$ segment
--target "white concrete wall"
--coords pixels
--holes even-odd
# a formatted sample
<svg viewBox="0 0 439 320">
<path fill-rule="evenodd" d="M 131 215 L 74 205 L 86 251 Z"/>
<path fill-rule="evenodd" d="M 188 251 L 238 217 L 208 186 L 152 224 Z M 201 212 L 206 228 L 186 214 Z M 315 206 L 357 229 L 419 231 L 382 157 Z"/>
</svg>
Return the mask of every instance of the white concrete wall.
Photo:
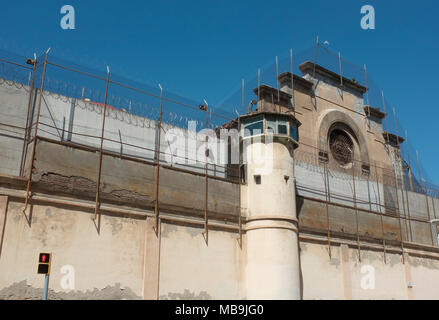
<svg viewBox="0 0 439 320">
<path fill-rule="evenodd" d="M 100 148 L 103 120 L 103 106 L 90 102 L 78 100 L 73 104 L 71 98 L 51 93 L 45 92 L 42 96 L 39 130 L 38 135 L 56 140 L 63 140 L 96 148 Z M 158 137 L 157 136 L 157 121 L 133 115 L 126 112 L 108 108 L 107 113 L 104 134 L 105 138 L 114 141 L 104 141 L 104 150 L 148 160 L 155 161 Z M 200 153 L 204 155 L 204 135 L 199 134 L 197 138 L 192 132 L 188 135 L 188 128 L 179 128 L 163 122 L 161 136 L 161 163 L 168 164 L 201 173 L 205 173 L 205 159 L 200 157 Z M 9 85 L 3 82 L 0 86 L 0 122 L 18 126 L 25 127 L 29 96 L 28 87 Z M 22 149 L 23 130 L 13 129 L 0 125 L 0 145 L 4 151 L 1 155 L 0 173 L 18 175 Z M 226 169 L 225 164 L 219 163 L 215 165 L 210 161 L 208 174 L 226 178 Z M 36 122 L 39 98 L 38 94 L 32 119 Z M 196 146 L 193 151 L 186 148 L 192 143 Z M 70 125 L 74 134 L 68 139 Z M 172 137 L 166 134 L 173 130 L 177 130 Z M 197 156 L 197 150 L 202 150 Z"/>
<path fill-rule="evenodd" d="M 29 88 L 25 87 L 9 82 L 0 79 L 0 123 L 24 128 L 26 124 L 26 120 L 28 101 L 28 92 Z M 19 175 L 19 170 L 23 144 L 24 130 L 14 128 L 0 124 L 0 173 L 15 175 Z"/>
<path fill-rule="evenodd" d="M 208 243 L 207 245 L 203 234 L 204 229 L 201 227 L 181 226 L 164 223 L 162 225 L 160 251 L 160 272 L 159 299 L 246 299 L 244 270 L 245 258 L 237 240 L 237 235 L 233 233 L 209 230 Z"/>
<path fill-rule="evenodd" d="M 249 299 L 247 280 L 247 259 L 248 241 L 258 244 L 260 251 L 269 252 L 276 256 L 274 250 L 264 250 L 264 246 L 269 246 L 279 233 L 266 234 L 266 239 L 249 239 L 244 233 L 242 249 L 237 240 L 237 234 L 223 231 L 210 230 L 208 245 L 202 235 L 203 227 L 162 222 L 158 253 L 159 259 L 144 253 L 146 220 L 102 215 L 101 233 L 97 232 L 90 213 L 47 205 L 33 205 L 31 225 L 22 211 L 23 203 L 10 200 L 7 207 L 2 250 L 0 254 L 0 298 L 41 299 L 43 276 L 36 273 L 38 254 L 42 252 L 52 252 L 53 256 L 50 284 L 52 298 L 75 299 L 142 299 L 145 288 L 145 265 L 159 263 L 158 299 Z M 362 247 L 360 262 L 357 248 L 332 244 L 330 258 L 326 244 L 302 240 L 300 244 L 300 287 L 304 299 L 439 299 L 437 288 L 439 284 L 439 260 L 427 257 L 406 256 L 404 265 L 400 254 L 387 251 L 385 262 L 383 250 L 370 250 Z M 75 290 L 69 290 L 62 287 L 61 282 L 66 273 L 61 273 L 61 268 L 66 265 L 72 266 L 75 271 Z M 294 250 L 285 241 L 278 243 L 279 254 Z M 288 272 L 280 264 L 277 271 L 273 276 L 282 280 Z M 261 255 L 266 258 L 259 263 L 272 263 L 273 257 Z M 4 206 L 0 206 L 0 220 L 5 218 Z M 263 284 L 267 279 L 263 277 L 259 281 Z"/>
<path fill-rule="evenodd" d="M 303 287 L 303 299 L 308 300 L 314 299 L 335 300 L 340 300 L 344 299 L 342 284 L 342 275 L 340 271 L 340 255 L 339 250 L 333 250 L 333 257 L 330 261 L 327 246 L 301 242 L 300 247 L 300 252 L 301 268 Z"/>
<path fill-rule="evenodd" d="M 77 293 L 90 293 L 95 289 L 101 291 L 107 287 L 116 287 L 117 283 L 131 293 L 133 298 L 142 296 L 143 272 L 143 258 L 145 220 L 128 219 L 119 217 L 102 216 L 101 232 L 98 234 L 92 219 L 92 214 L 69 209 L 56 208 L 52 206 L 32 205 L 30 225 L 27 221 L 29 210 L 26 217 L 23 213 L 24 204 L 15 202 L 9 201 L 0 262 L 0 292 L 25 281 L 27 286 L 34 288 L 42 288 L 44 284 L 44 275 L 37 275 L 38 256 L 40 252 L 51 252 L 53 256 L 50 280 L 50 288 L 56 292 L 71 293 L 73 299 Z M 72 266 L 74 270 L 75 290 L 64 290 L 61 281 L 65 274 L 61 274 L 61 268 L 66 265 Z M 99 298 L 98 291 L 95 298 Z"/>
<path fill-rule="evenodd" d="M 361 250 L 361 262 L 358 257 L 358 250 L 354 248 L 342 248 L 338 245 L 333 245 L 330 259 L 327 246 L 313 243 L 301 242 L 301 262 L 304 288 L 303 289 L 303 299 L 356 299 L 375 300 L 439 299 L 439 293 L 436 288 L 439 280 L 439 262 L 435 259 L 406 256 L 405 264 L 403 264 L 401 254 L 387 252 L 385 261 L 383 251 Z"/>
</svg>

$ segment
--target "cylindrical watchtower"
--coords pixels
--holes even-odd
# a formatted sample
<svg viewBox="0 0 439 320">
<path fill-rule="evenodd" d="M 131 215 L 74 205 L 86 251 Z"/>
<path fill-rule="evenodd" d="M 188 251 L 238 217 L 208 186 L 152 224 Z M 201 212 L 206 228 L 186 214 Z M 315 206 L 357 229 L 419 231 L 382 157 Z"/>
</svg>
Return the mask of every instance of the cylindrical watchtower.
<svg viewBox="0 0 439 320">
<path fill-rule="evenodd" d="M 246 167 L 246 178 L 247 184 L 241 188 L 241 196 L 247 204 L 247 221 L 246 226 L 247 250 L 246 283 L 247 299 L 301 299 L 298 230 L 296 210 L 296 200 L 293 151 L 298 145 L 298 128 L 301 124 L 292 115 L 274 112 L 257 112 L 240 117 L 241 131 L 243 147 L 242 159 Z"/>
</svg>

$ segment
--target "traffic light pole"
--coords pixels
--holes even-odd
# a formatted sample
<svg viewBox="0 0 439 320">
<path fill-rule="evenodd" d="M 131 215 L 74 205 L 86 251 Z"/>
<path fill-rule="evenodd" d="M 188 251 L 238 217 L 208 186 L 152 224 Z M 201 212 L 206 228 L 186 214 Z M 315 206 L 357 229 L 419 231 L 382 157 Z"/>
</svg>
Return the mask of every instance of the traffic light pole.
<svg viewBox="0 0 439 320">
<path fill-rule="evenodd" d="M 45 276 L 44 286 L 43 293 L 43 300 L 48 300 L 49 280 L 51 265 L 52 258 L 52 254 L 50 253 L 40 253 L 39 256 L 37 273 L 40 274 L 44 274 Z"/>
<path fill-rule="evenodd" d="M 49 278 L 49 274 L 46 274 L 45 277 L 44 289 L 43 294 L 43 300 L 49 300 L 47 299 L 48 297 Z"/>
</svg>

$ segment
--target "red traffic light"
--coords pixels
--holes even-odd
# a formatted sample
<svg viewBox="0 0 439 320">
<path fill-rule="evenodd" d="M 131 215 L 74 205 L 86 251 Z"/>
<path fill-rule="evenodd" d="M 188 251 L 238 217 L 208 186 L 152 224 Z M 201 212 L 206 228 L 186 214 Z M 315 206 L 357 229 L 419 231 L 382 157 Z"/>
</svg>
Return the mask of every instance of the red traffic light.
<svg viewBox="0 0 439 320">
<path fill-rule="evenodd" d="M 46 274 L 46 275 L 50 273 L 51 255 L 51 253 L 40 253 L 39 256 L 39 262 L 37 272 L 39 274 Z"/>
<path fill-rule="evenodd" d="M 39 258 L 39 263 L 49 263 L 50 261 L 50 253 L 40 253 Z"/>
</svg>

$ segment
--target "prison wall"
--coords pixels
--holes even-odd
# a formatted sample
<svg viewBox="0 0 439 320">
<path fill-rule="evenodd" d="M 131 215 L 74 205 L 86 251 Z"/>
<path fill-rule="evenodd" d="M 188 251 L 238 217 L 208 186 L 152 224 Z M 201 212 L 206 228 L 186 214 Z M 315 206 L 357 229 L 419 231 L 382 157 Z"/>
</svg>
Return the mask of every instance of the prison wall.
<svg viewBox="0 0 439 320">
<path fill-rule="evenodd" d="M 14 175 L 19 175 L 20 167 L 20 163 L 23 145 L 24 129 L 26 122 L 27 109 L 29 96 L 29 87 L 19 85 L 13 82 L 6 81 L 0 82 L 0 144 L 1 148 L 0 159 L 0 173 Z"/>
<path fill-rule="evenodd" d="M 302 230 L 326 232 L 328 228 L 334 235 L 357 237 L 357 233 L 363 240 L 375 241 L 382 239 L 392 241 L 405 241 L 434 246 L 438 246 L 437 238 L 438 234 L 437 229 L 432 227 L 429 221 L 437 217 L 438 199 L 389 185 L 380 180 L 369 179 L 367 175 L 359 176 L 327 168 L 326 172 L 323 167 L 300 161 L 295 161 L 295 172 L 298 206 L 298 214 Z M 328 201 L 328 210 L 325 208 Z M 325 176 L 326 178 L 326 191 L 325 188 Z"/>
<path fill-rule="evenodd" d="M 29 133 L 28 142 L 33 139 L 36 125 L 39 103 L 41 98 L 40 116 L 38 126 L 38 136 L 93 148 L 100 149 L 102 133 L 104 135 L 103 149 L 114 154 L 129 156 L 145 160 L 156 161 L 158 154 L 158 128 L 157 121 L 134 115 L 122 110 L 117 110 L 108 105 L 104 131 L 102 132 L 104 105 L 90 101 L 74 99 L 45 91 L 42 95 L 34 91 L 28 120 Z M 21 85 L 10 85 L 6 82 L 0 84 L 0 137 L 4 152 L 0 155 L 1 159 L 0 172 L 4 174 L 19 175 L 19 171 L 22 154 L 29 100 L 29 87 Z M 205 163 L 209 162 L 207 174 L 226 178 L 226 165 L 218 162 L 214 165 L 214 158 L 204 159 L 205 134 L 196 134 L 188 128 L 181 128 L 171 124 L 163 123 L 161 128 L 160 151 L 160 163 L 166 164 L 200 173 L 205 173 Z M 225 152 L 216 145 L 215 159 L 220 159 L 220 152 Z M 30 156 L 31 152 L 27 152 L 26 159 Z"/>
<path fill-rule="evenodd" d="M 24 202 L 12 199 L 8 201 L 7 209 L 2 214 L 6 221 L 3 235 L 0 259 L 0 299 L 41 299 L 44 282 L 44 275 L 37 275 L 38 256 L 40 252 L 51 252 L 53 256 L 51 270 L 49 299 L 142 299 L 143 258 L 145 219 L 129 219 L 106 215 L 102 216 L 101 232 L 98 233 L 92 219 L 92 213 L 70 208 L 39 204 L 33 205 L 27 214 L 23 214 Z M 67 280 L 62 279 L 68 275 L 74 275 L 74 289 L 69 289 Z"/>
<path fill-rule="evenodd" d="M 439 280 L 439 264 L 437 257 L 419 256 L 419 252 L 404 253 L 404 262 L 401 254 L 390 250 L 386 252 L 377 249 L 363 248 L 360 253 L 354 244 L 333 244 L 330 256 L 328 251 L 328 247 L 321 243 L 312 242 L 302 239 L 300 247 L 301 251 L 301 270 L 303 278 L 303 299 L 310 300 L 320 299 L 341 300 L 362 300 L 377 299 L 384 300 L 439 299 L 439 294 L 435 288 Z"/>
<path fill-rule="evenodd" d="M 381 232 L 381 216 L 360 211 L 358 221 L 360 230 L 366 228 L 362 234 L 367 237 L 376 238 L 384 233 L 389 239 L 400 239 L 428 244 L 437 243 L 431 238 L 437 239 L 437 230 L 430 231 L 430 225 L 424 221 L 435 217 L 436 206 L 431 203 L 427 209 L 425 195 L 397 190 L 390 185 L 381 181 L 377 184 L 366 176 L 355 176 L 355 202 L 353 177 L 348 174 L 329 168 L 326 173 L 328 202 L 376 212 L 390 213 L 382 218 L 387 225 Z M 84 148 L 75 151 L 81 156 L 73 156 L 75 161 L 62 151 L 59 156 L 55 150 L 37 150 L 40 159 L 39 165 L 46 163 L 42 173 L 37 174 L 36 178 L 48 183 L 54 176 L 71 184 L 77 177 L 87 178 L 88 196 L 93 199 L 99 161 L 98 154 L 92 152 L 99 150 L 102 127 L 103 106 L 92 102 L 70 98 L 46 92 L 42 95 L 39 135 L 46 138 Z M 126 163 L 136 163 L 135 159 L 153 163 L 157 161 L 157 122 L 108 107 L 104 137 L 110 140 L 104 140 L 103 147 L 106 153 L 102 163 L 103 197 L 127 199 L 124 188 L 116 188 L 120 176 L 131 181 L 129 190 L 136 200 L 129 200 L 130 203 L 141 203 L 151 206 L 154 184 L 155 168 L 150 166 L 146 169 L 139 170 L 123 165 L 122 157 L 131 157 L 136 158 Z M 161 135 L 161 164 L 201 174 L 205 172 L 204 162 L 177 163 L 184 158 L 196 159 L 196 151 L 188 149 L 188 144 L 195 142 L 196 149 L 203 150 L 204 136 L 196 137 L 192 132 L 163 123 Z M 0 85 L 0 110 L 3 123 L 25 127 L 29 93 L 28 87 L 11 85 L 6 82 Z M 294 163 L 297 183 L 297 195 L 326 201 L 324 182 L 324 171 L 321 164 L 298 160 Z M 16 128 L 8 128 L 0 125 L 2 144 L 7 151 L 0 154 L 3 173 L 18 175 L 22 151 L 22 138 L 25 132 Z M 160 198 L 164 199 L 172 193 L 175 199 L 181 200 L 181 207 L 190 208 L 193 204 L 192 192 L 201 196 L 196 202 L 196 210 L 202 212 L 202 196 L 205 183 L 201 177 L 180 173 L 178 174 L 192 182 L 189 190 L 184 183 L 180 188 L 177 184 L 166 192 L 160 191 Z M 329 223 L 334 232 L 356 232 L 355 210 L 341 207 L 331 208 Z M 308 226 L 306 221 L 323 230 L 327 229 L 326 210 L 322 203 L 311 203 L 305 205 L 302 216 L 303 226 Z M 236 186 L 230 190 L 224 187 L 228 185 L 217 182 L 214 186 L 224 185 L 220 189 L 227 198 L 237 202 Z M 224 166 L 208 165 L 209 176 L 226 177 Z M 31 141 L 24 155 L 26 163 L 23 173 L 28 176 L 33 145 Z M 326 84 L 319 80 L 321 94 L 329 95 L 332 84 Z M 175 172 L 164 168 L 161 179 L 172 181 Z M 220 197 L 208 203 L 212 211 L 217 211 L 218 202 L 226 199 Z M 55 174 L 50 172 L 51 161 L 55 161 L 61 167 Z M 37 102 L 30 111 L 30 118 L 34 120 Z M 401 225 L 396 216 L 397 207 L 403 218 Z M 420 221 L 406 221 L 409 216 Z M 230 205 L 226 209 L 227 213 L 234 210 Z M 12 134 L 6 134 L 5 130 L 16 132 Z M 39 95 L 31 98 L 38 102 Z M 352 99 L 360 99 L 351 93 Z M 52 159 L 55 154 L 60 160 Z M 172 130 L 176 130 L 174 134 L 168 135 Z M 302 152 L 303 146 L 295 152 Z M 428 202 L 433 202 L 433 198 L 428 198 Z M 62 174 L 71 170 L 71 174 Z M 359 125 L 363 125 L 358 117 Z"/>
<path fill-rule="evenodd" d="M 93 219 L 94 215 L 93 210 L 80 209 L 70 206 L 41 201 L 31 205 L 30 212 L 23 213 L 24 204 L 20 195 L 0 196 L 0 216 L 5 228 L 2 228 L 0 252 L 0 299 L 41 299 L 45 276 L 37 274 L 38 253 L 43 252 L 51 252 L 53 256 L 51 270 L 49 300 L 92 299 L 139 299 L 150 298 L 145 294 L 156 288 L 159 292 L 158 299 L 241 299 L 245 298 L 242 269 L 244 265 L 242 250 L 238 243 L 236 233 L 218 230 L 209 230 L 209 246 L 202 235 L 203 227 L 172 222 L 163 222 L 159 224 L 160 232 L 158 236 L 148 227 L 154 224 L 153 211 L 146 211 L 135 216 L 128 216 L 121 214 L 102 214 L 99 233 Z M 150 249 L 157 245 L 156 251 Z M 68 284 L 74 285 L 72 290 Z M 154 273 L 159 268 L 159 274 Z"/>
<path fill-rule="evenodd" d="M 158 268 L 157 278 L 157 299 L 245 299 L 246 236 L 241 249 L 238 242 L 236 233 L 222 230 L 209 230 L 209 244 L 204 239 L 202 226 L 165 221 L 160 224 L 160 236 L 154 241 L 155 234 L 146 226 L 155 222 L 150 211 L 147 216 L 132 217 L 103 214 L 102 225 L 99 235 L 93 222 L 93 211 L 80 210 L 76 208 L 40 202 L 32 205 L 31 216 L 23 214 L 24 203 L 19 196 L 0 196 L 0 218 L 5 224 L 2 230 L 2 244 L 0 254 L 0 299 L 41 299 L 44 279 L 36 273 L 38 253 L 49 251 L 53 254 L 49 299 L 143 299 L 145 290 L 149 289 L 148 275 Z M 307 300 L 320 299 L 439 299 L 436 288 L 439 283 L 439 265 L 437 253 L 405 248 L 405 262 L 395 247 L 389 247 L 386 253 L 382 248 L 362 248 L 360 253 L 354 243 L 333 243 L 329 254 L 326 242 L 302 232 L 300 246 L 302 298 Z M 75 289 L 66 289 L 66 276 L 74 269 Z M 157 252 L 153 252 L 147 249 L 158 241 Z"/>
<path fill-rule="evenodd" d="M 203 227 L 179 225 L 168 223 L 163 223 L 161 228 L 161 243 L 159 299 L 242 299 L 246 299 L 245 284 L 245 249 L 240 247 L 238 234 L 234 232 L 220 231 L 209 231 L 207 244 Z"/>
<path fill-rule="evenodd" d="M 210 222 L 208 241 L 204 232 L 205 188 L 204 163 L 178 164 L 161 156 L 159 200 L 160 216 L 158 236 L 151 228 L 154 224 L 155 181 L 158 137 L 156 121 L 109 108 L 104 133 L 106 138 L 102 160 L 101 201 L 101 224 L 99 229 L 93 220 L 94 214 L 103 110 L 103 105 L 45 93 L 30 100 L 42 99 L 41 114 L 35 158 L 30 206 L 23 213 L 26 177 L 18 177 L 29 94 L 27 88 L 3 83 L 0 87 L 0 172 L 2 176 L 0 191 L 0 299 L 39 299 L 42 294 L 43 278 L 35 273 L 38 252 L 49 251 L 54 254 L 50 299 L 246 299 L 246 226 L 244 218 L 242 243 L 238 242 L 237 224 L 239 209 L 238 185 L 227 179 L 222 167 L 209 166 L 209 189 L 207 206 Z M 299 219 L 301 279 L 303 299 L 439 299 L 432 285 L 438 283 L 437 230 L 431 229 L 428 219 L 437 217 L 438 200 L 418 193 L 404 191 L 365 176 L 351 175 L 330 168 L 325 172 L 321 166 L 295 160 L 297 214 Z M 66 265 L 75 268 L 76 289 L 68 291 L 61 286 Z M 362 289 L 362 282 L 371 265 L 375 273 L 375 289 Z M 33 142 L 29 142 L 24 169 L 25 176 L 30 172 Z M 164 123 L 161 134 L 162 138 L 177 127 Z M 175 154 L 186 147 L 187 141 L 177 140 Z M 160 145 L 161 150 L 169 150 L 171 141 L 163 138 Z M 402 251 L 401 240 L 413 243 Z M 34 106 L 29 115 L 34 124 L 36 110 Z M 182 130 L 182 135 L 194 139 L 190 132 Z M 197 147 L 202 147 L 203 137 L 195 142 Z M 243 198 L 243 210 L 248 205 Z M 394 213 L 397 207 L 402 217 Z M 325 180 L 328 190 L 325 195 Z"/>
<path fill-rule="evenodd" d="M 99 154 L 88 149 L 73 148 L 47 140 L 38 140 L 37 145 L 34 166 L 33 183 L 35 190 L 42 190 L 49 193 L 94 200 L 96 196 Z M 105 203 L 148 209 L 154 208 L 155 198 L 156 172 L 156 166 L 152 164 L 129 159 L 124 159 L 112 154 L 104 154 L 102 161 L 102 168 L 100 200 Z M 198 174 L 188 171 L 183 171 L 170 167 L 161 167 L 159 183 L 159 205 L 161 211 L 178 212 L 184 212 L 190 215 L 203 216 L 206 202 L 205 191 L 206 180 L 204 175 Z M 238 185 L 219 178 L 209 178 L 208 210 L 212 217 L 219 216 L 236 222 L 238 214 Z"/>
</svg>

